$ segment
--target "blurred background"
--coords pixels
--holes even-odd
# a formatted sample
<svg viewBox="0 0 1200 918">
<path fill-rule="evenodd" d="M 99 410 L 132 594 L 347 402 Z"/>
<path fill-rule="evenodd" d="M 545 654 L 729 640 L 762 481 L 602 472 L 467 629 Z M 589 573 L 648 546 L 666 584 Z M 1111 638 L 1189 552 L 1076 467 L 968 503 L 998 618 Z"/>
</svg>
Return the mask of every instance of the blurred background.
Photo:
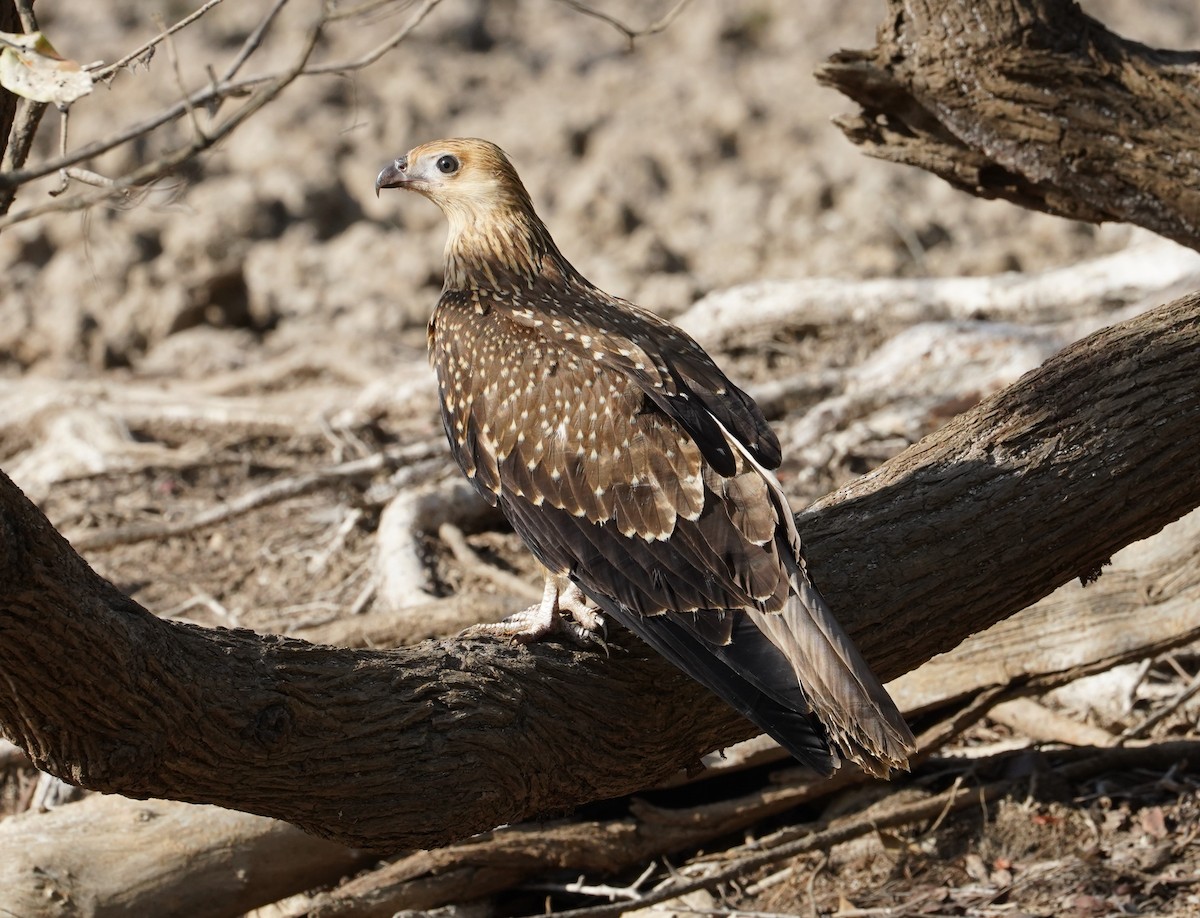
<svg viewBox="0 0 1200 918">
<path fill-rule="evenodd" d="M 373 65 L 347 74 L 303 77 L 204 157 L 123 205 L 44 217 L 0 232 L 0 372 L 75 376 L 123 366 L 144 373 L 199 376 L 321 336 L 342 339 L 365 365 L 388 366 L 423 347 L 423 324 L 440 288 L 441 219 L 430 204 L 371 193 L 373 177 L 384 162 L 422 141 L 475 134 L 508 150 L 563 251 L 598 285 L 670 316 L 712 290 L 760 279 L 944 275 L 1036 270 L 1121 246 L 1127 231 L 1075 224 L 968 197 L 927 175 L 871 160 L 846 141 L 830 119 L 851 105 L 814 81 L 813 72 L 833 51 L 870 46 L 883 3 L 694 0 L 661 32 L 630 42 L 613 26 L 554 0 L 448 0 L 435 7 L 409 38 Z M 121 72 L 71 109 L 70 147 L 96 140 L 168 106 L 230 60 L 269 5 L 244 2 L 219 4 L 158 48 L 150 64 Z M 44 0 L 36 7 L 44 31 L 64 56 L 83 62 L 115 60 L 194 8 L 187 3 L 99 2 L 75 5 Z M 1188 47 L 1200 17 L 1192 3 L 1136 5 L 1112 1 L 1085 3 L 1121 34 L 1166 46 Z M 319 62 L 354 59 L 404 23 L 415 5 L 384 2 L 334 24 L 316 53 Z M 321 4 L 291 2 L 242 72 L 252 76 L 287 66 Z M 186 118 L 88 164 L 100 174 L 118 175 L 188 137 L 193 123 Z M 636 29 L 661 18 L 674 3 L 611 0 L 596 7 Z M 58 114 L 46 114 L 31 163 L 51 155 L 58 145 Z M 13 211 L 46 202 L 53 176 L 23 189 Z"/>
</svg>

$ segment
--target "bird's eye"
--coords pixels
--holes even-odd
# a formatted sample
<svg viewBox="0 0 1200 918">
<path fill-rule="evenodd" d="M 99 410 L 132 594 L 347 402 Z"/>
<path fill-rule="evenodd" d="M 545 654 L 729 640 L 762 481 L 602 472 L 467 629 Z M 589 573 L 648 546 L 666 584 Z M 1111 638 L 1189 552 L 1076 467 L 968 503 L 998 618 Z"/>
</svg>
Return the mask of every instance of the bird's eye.
<svg viewBox="0 0 1200 918">
<path fill-rule="evenodd" d="M 441 173 L 449 175 L 457 172 L 460 167 L 459 159 L 452 155 L 446 154 L 439 157 L 436 163 L 436 167 Z"/>
</svg>

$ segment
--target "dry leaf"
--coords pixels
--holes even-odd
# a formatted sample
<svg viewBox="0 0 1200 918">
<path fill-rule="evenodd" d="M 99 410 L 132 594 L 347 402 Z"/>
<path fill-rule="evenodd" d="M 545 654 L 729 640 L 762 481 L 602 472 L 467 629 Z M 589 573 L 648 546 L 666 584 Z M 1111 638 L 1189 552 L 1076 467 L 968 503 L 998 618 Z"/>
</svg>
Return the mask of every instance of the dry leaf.
<svg viewBox="0 0 1200 918">
<path fill-rule="evenodd" d="M 1167 837 L 1169 833 L 1162 808 L 1159 805 L 1141 810 L 1140 821 L 1143 831 L 1157 839 L 1162 839 Z"/>
<path fill-rule="evenodd" d="M 24 34 L 0 32 L 0 84 L 15 94 L 40 102 L 65 105 L 92 91 L 92 81 L 90 74 L 82 69 L 77 62 L 62 58 L 40 32 Z"/>
</svg>

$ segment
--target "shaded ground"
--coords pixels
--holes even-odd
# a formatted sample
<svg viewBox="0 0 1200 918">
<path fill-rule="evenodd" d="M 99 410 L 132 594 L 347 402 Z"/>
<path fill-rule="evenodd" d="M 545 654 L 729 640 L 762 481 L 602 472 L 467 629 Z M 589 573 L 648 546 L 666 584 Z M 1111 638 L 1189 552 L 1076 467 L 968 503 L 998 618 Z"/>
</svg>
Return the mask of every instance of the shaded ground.
<svg viewBox="0 0 1200 918">
<path fill-rule="evenodd" d="M 1079 784 L 1062 782 L 1049 770 L 1030 780 L 1027 792 L 950 818 L 934 828 L 918 827 L 833 851 L 828 858 L 810 856 L 792 865 L 788 876 L 769 875 L 776 882 L 750 896 L 736 898 L 739 906 L 788 914 L 815 907 L 822 914 L 1071 916 L 1081 918 L 1115 915 L 1200 915 L 1200 848 L 1196 779 L 1154 772 L 1113 773 Z M 1006 765 L 1016 769 L 1030 765 L 1016 755 Z"/>
</svg>

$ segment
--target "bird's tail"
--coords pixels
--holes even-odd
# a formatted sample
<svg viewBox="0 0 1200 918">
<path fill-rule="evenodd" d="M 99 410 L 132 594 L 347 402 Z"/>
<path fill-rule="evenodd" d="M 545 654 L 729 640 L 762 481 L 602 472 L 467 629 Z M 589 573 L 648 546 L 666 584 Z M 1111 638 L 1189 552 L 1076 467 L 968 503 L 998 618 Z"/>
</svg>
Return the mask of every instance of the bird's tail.
<svg viewBox="0 0 1200 918">
<path fill-rule="evenodd" d="M 592 596 L 607 613 L 774 738 L 797 759 L 825 775 L 833 773 L 840 755 L 856 762 L 873 775 L 886 778 L 893 768 L 905 768 L 916 742 L 898 709 L 807 576 L 798 530 L 785 495 L 773 475 L 758 462 L 738 440 L 727 434 L 728 441 L 764 479 L 776 512 L 775 546 L 789 573 L 790 593 L 782 611 L 764 612 L 752 606 L 725 611 L 724 628 L 711 628 L 712 610 L 642 616 L 601 595 Z"/>
<path fill-rule="evenodd" d="M 801 686 L 812 711 L 828 731 L 829 738 L 840 753 L 874 775 L 885 778 L 893 768 L 907 769 L 908 758 L 915 750 L 915 739 L 900 712 L 807 575 L 800 537 L 788 502 L 775 476 L 742 447 L 743 460 L 754 467 L 765 480 L 778 516 L 777 543 L 790 575 L 791 593 L 782 612 L 765 613 L 752 608 L 744 610 L 748 619 L 784 658 Z"/>
<path fill-rule="evenodd" d="M 765 613 L 747 609 L 747 617 L 788 661 L 816 715 L 827 729 L 830 740 L 839 752 L 875 776 L 886 777 L 892 769 L 906 769 L 909 755 L 915 751 L 915 739 L 900 712 L 805 574 L 802 565 L 793 577 L 793 593 L 782 613 Z"/>
<path fill-rule="evenodd" d="M 717 646 L 699 634 L 691 615 L 672 613 L 644 617 L 602 597 L 598 601 L 607 614 L 641 638 L 657 652 L 769 734 L 794 757 L 823 776 L 832 775 L 839 759 L 831 750 L 827 730 L 812 711 L 803 690 L 776 648 L 750 621 L 738 612 L 731 643 Z"/>
<path fill-rule="evenodd" d="M 698 630 L 692 615 L 673 613 L 644 617 L 604 598 L 599 602 L 606 613 L 640 637 L 655 650 L 761 728 L 800 761 L 826 777 L 834 772 L 840 755 L 857 762 L 871 774 L 886 778 L 891 768 L 904 768 L 914 739 L 898 710 L 829 612 L 817 592 L 804 580 L 814 613 L 797 595 L 790 598 L 788 609 L 777 614 L 735 609 L 729 643 L 715 644 Z"/>
</svg>

